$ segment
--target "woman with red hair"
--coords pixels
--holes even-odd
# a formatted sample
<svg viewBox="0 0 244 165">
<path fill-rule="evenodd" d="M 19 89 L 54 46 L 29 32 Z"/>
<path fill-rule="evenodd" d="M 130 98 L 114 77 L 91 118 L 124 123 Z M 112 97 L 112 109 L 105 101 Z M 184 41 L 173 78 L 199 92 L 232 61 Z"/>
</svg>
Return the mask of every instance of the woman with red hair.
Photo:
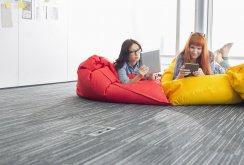
<svg viewBox="0 0 244 165">
<path fill-rule="evenodd" d="M 216 60 L 214 54 L 210 51 L 208 49 L 207 43 L 205 38 L 205 34 L 197 32 L 193 32 L 195 33 L 192 33 L 187 42 L 184 49 L 180 53 L 177 58 L 177 61 L 174 70 L 174 74 L 173 79 L 179 79 L 190 76 L 198 76 L 214 74 L 221 74 L 225 73 L 225 68 L 215 63 Z M 191 72 L 190 69 L 186 69 L 185 67 L 185 63 L 192 63 L 197 64 L 199 65 L 199 69 L 197 71 Z M 228 44 L 228 49 L 233 45 L 229 46 Z"/>
</svg>

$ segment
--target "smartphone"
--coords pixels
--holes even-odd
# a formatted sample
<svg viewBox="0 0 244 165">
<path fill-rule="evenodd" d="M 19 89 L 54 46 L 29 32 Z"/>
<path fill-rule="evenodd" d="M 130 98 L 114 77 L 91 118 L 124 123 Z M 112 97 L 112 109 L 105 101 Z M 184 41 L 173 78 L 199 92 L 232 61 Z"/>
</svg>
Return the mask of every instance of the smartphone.
<svg viewBox="0 0 244 165">
<path fill-rule="evenodd" d="M 185 69 L 189 69 L 191 72 L 198 71 L 199 67 L 199 64 L 197 63 L 185 63 Z"/>
</svg>

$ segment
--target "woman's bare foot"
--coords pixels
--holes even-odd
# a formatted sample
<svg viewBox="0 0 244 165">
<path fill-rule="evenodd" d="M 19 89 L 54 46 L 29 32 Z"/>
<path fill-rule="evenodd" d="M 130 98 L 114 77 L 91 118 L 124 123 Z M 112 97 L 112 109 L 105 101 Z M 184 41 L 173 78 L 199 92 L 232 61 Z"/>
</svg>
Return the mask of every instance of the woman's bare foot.
<svg viewBox="0 0 244 165">
<path fill-rule="evenodd" d="M 219 51 L 222 55 L 222 57 L 228 57 L 229 52 L 231 47 L 232 47 L 234 43 L 229 43 L 225 44 L 221 49 L 220 47 Z"/>
</svg>

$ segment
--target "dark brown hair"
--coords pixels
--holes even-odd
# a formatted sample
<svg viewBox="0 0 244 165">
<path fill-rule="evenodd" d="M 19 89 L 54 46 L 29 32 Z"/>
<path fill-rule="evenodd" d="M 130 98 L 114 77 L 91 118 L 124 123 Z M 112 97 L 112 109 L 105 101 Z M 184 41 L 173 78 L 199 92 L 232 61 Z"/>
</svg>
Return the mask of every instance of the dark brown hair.
<svg viewBox="0 0 244 165">
<path fill-rule="evenodd" d="M 129 50 L 130 48 L 133 44 L 137 44 L 138 45 L 140 49 L 142 49 L 140 43 L 135 40 L 132 39 L 128 39 L 124 41 L 121 47 L 120 53 L 118 59 L 116 59 L 115 64 L 115 69 L 117 70 L 123 67 L 124 63 L 127 62 L 128 62 L 129 58 L 129 54 L 130 54 Z"/>
</svg>

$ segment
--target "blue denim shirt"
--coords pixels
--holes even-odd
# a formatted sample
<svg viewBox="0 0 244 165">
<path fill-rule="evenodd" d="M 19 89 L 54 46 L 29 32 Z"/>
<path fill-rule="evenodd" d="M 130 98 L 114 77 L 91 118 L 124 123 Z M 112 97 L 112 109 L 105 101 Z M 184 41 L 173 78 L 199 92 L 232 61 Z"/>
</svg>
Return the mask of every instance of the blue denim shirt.
<svg viewBox="0 0 244 165">
<path fill-rule="evenodd" d="M 223 74 L 225 71 L 225 69 L 219 65 L 216 65 L 214 59 L 214 55 L 211 51 L 210 54 L 210 64 L 211 74 Z M 180 68 L 184 65 L 184 56 L 185 55 L 182 54 L 178 55 L 176 64 L 174 70 L 174 74 L 173 79 L 174 79 L 178 76 Z"/>
<path fill-rule="evenodd" d="M 138 61 L 135 66 L 135 67 L 130 66 L 128 62 L 125 62 L 125 63 L 122 68 L 121 68 L 117 70 L 120 82 L 123 83 L 128 83 L 130 79 L 129 78 L 127 75 L 130 74 L 137 74 L 139 70 L 140 65 Z"/>
</svg>

